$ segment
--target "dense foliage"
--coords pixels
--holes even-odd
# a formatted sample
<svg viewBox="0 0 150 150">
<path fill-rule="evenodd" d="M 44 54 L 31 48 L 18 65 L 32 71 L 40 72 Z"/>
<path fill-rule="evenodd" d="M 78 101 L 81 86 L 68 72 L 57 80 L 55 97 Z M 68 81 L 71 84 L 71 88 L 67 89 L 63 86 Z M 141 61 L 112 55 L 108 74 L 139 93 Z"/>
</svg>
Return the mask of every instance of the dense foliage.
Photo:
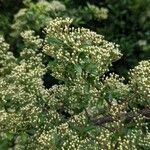
<svg viewBox="0 0 150 150">
<path fill-rule="evenodd" d="M 35 36 L 33 30 L 26 31 L 21 34 L 25 45 L 21 53 L 19 59 L 15 58 L 12 53 L 8 51 L 9 46 L 4 41 L 1 37 L 1 74 L 0 83 L 1 99 L 0 108 L 1 117 L 0 121 L 1 141 L 1 148 L 30 149 L 94 149 L 129 149 L 150 148 L 150 144 L 149 127 L 147 119 L 150 114 L 150 110 L 148 109 L 150 96 L 150 85 L 149 81 L 150 61 L 143 61 L 136 67 L 130 71 L 130 80 L 128 84 L 123 83 L 124 79 L 115 74 L 105 75 L 112 63 L 120 58 L 121 54 L 118 49 L 119 46 L 105 40 L 104 37 L 84 28 L 78 28 L 70 27 L 72 20 L 68 18 L 64 19 L 58 18 L 50 21 L 44 31 L 45 35 L 45 39 L 40 39 L 39 36 Z M 46 89 L 43 84 L 43 76 L 49 69 L 55 78 L 63 82 L 59 85 L 53 85 L 50 89 Z M 54 58 L 45 66 L 42 61 L 46 54 Z"/>
<path fill-rule="evenodd" d="M 110 70 L 127 77 L 127 73 L 129 69 L 133 68 L 140 61 L 144 59 L 145 60 L 150 58 L 150 47 L 149 43 L 150 39 L 150 4 L 149 0 L 104 0 L 100 1 L 94 0 L 86 0 L 82 1 L 78 0 L 63 0 L 57 1 L 47 0 L 18 0 L 17 3 L 13 0 L 0 0 L 0 19 L 2 20 L 0 23 L 0 33 L 4 35 L 9 43 L 11 43 L 12 50 L 14 49 L 15 53 L 23 46 L 20 40 L 19 33 L 27 29 L 32 29 L 41 34 L 42 28 L 46 25 L 49 20 L 58 16 L 61 17 L 68 17 L 74 18 L 74 26 L 78 27 L 78 26 L 82 27 L 83 26 L 93 30 L 100 34 L 104 35 L 107 40 L 114 42 L 120 45 L 120 49 L 123 53 L 123 57 L 119 61 L 115 62 Z"/>
<path fill-rule="evenodd" d="M 37 0 L 19 0 L 15 7 L 12 7 L 15 2 L 8 0 L 0 0 L 0 17 L 3 21 L 0 24 L 0 125 L 0 149 L 7 150 L 74 150 L 150 150 L 150 144 L 150 63 L 149 30 L 150 24 L 148 20 L 150 17 L 149 11 L 150 5 L 149 0 L 136 0 L 110 1 L 106 0 L 100 1 L 91 0 L 86 1 L 70 0 L 53 1 Z M 125 74 L 125 78 L 121 76 Z"/>
<path fill-rule="evenodd" d="M 94 0 L 86 0 L 82 1 L 78 0 L 73 1 L 69 0 L 66 0 L 66 4 L 69 2 L 74 4 L 68 6 L 72 10 L 71 6 L 76 6 L 76 11 L 75 15 L 78 19 L 78 25 L 80 25 L 91 29 L 103 35 L 105 35 L 106 39 L 114 42 L 120 45 L 120 48 L 123 54 L 124 54 L 122 58 L 114 64 L 114 66 L 111 70 L 115 71 L 115 72 L 126 76 L 128 70 L 138 64 L 138 61 L 145 59 L 150 59 L 150 44 L 149 46 L 150 38 L 150 29 L 149 31 L 150 25 L 150 0 L 100 0 L 102 1 Z"/>
</svg>

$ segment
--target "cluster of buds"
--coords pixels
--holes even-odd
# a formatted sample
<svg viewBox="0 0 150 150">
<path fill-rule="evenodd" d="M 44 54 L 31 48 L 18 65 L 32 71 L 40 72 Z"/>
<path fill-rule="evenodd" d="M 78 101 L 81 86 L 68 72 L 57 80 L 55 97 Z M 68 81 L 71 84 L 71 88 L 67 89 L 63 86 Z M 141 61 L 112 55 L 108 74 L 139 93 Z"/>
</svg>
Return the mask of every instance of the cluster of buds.
<svg viewBox="0 0 150 150">
<path fill-rule="evenodd" d="M 149 104 L 150 96 L 150 61 L 148 60 L 146 61 L 141 61 L 138 66 L 137 66 L 133 69 L 131 70 L 129 75 L 130 77 L 130 86 L 132 90 L 134 96 L 134 100 L 132 101 L 139 103 L 149 105 L 150 103 Z"/>
<path fill-rule="evenodd" d="M 64 19 L 60 18 L 56 18 L 55 20 L 51 21 L 47 27 L 45 28 L 46 36 L 44 43 L 44 46 L 43 51 L 50 56 L 56 59 L 57 63 L 57 64 L 54 69 L 52 67 L 53 74 L 56 78 L 60 79 L 65 80 L 66 78 L 72 80 L 78 79 L 78 78 L 86 80 L 88 78 L 93 78 L 91 77 L 97 78 L 102 75 L 107 71 L 108 71 L 108 67 L 111 66 L 112 62 L 118 60 L 122 54 L 119 52 L 118 45 L 115 44 L 107 41 L 106 41 L 103 36 L 99 35 L 96 33 L 84 28 L 79 28 L 75 29 L 74 27 L 70 27 L 72 20 L 73 19 L 68 18 Z"/>
<path fill-rule="evenodd" d="M 12 52 L 8 51 L 9 49 L 9 44 L 8 44 L 5 42 L 3 37 L 1 35 L 0 38 L 0 76 L 3 76 L 11 72 L 9 71 L 16 65 L 16 61 L 15 57 L 14 57 Z"/>
<path fill-rule="evenodd" d="M 96 19 L 99 21 L 104 20 L 108 18 L 108 9 L 103 7 L 100 8 L 94 5 L 88 4 L 88 8 Z"/>
<path fill-rule="evenodd" d="M 120 78 L 118 75 L 112 74 L 108 77 L 101 78 L 108 71 L 113 62 L 120 58 L 121 55 L 118 49 L 118 46 L 113 43 L 104 40 L 103 36 L 84 28 L 76 28 L 70 27 L 72 20 L 68 18 L 64 19 L 58 18 L 49 23 L 45 30 L 46 36 L 42 41 L 39 36 L 35 36 L 33 31 L 26 31 L 21 34 L 23 38 L 25 47 L 20 54 L 19 59 L 15 58 L 8 50 L 9 46 L 0 37 L 0 63 L 1 67 L 0 82 L 0 138 L 6 140 L 11 137 L 16 149 L 48 149 L 52 150 L 59 149 L 63 150 L 68 149 L 74 150 L 91 149 L 97 150 L 102 149 L 106 149 L 111 150 L 115 149 L 122 150 L 127 149 L 150 148 L 150 142 L 149 128 L 146 121 L 150 114 L 148 107 L 148 103 L 150 98 L 150 61 L 143 61 L 130 72 L 130 82 L 127 84 L 124 83 L 124 78 Z M 51 62 L 52 66 L 48 66 L 51 70 L 54 77 L 63 80 L 62 85 L 57 85 L 53 86 L 49 89 L 44 88 L 43 77 L 47 70 L 43 62 L 43 54 L 38 51 L 42 46 L 44 53 L 52 57 Z M 136 100 L 141 103 L 146 102 L 146 110 L 141 110 L 135 105 L 130 109 L 129 101 L 131 105 Z M 98 113 L 97 117 L 91 113 Z M 130 100 L 131 96 L 135 96 Z M 144 138 L 138 138 L 139 136 Z"/>
</svg>

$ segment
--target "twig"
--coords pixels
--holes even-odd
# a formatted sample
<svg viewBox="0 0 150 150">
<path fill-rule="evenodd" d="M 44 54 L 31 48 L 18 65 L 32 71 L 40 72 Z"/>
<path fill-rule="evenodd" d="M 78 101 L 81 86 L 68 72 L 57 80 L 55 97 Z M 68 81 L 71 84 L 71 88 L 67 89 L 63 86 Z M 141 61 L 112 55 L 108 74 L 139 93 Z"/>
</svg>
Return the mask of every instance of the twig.
<svg viewBox="0 0 150 150">
<path fill-rule="evenodd" d="M 113 115 L 106 115 L 97 119 L 91 118 L 87 112 L 88 111 L 85 111 L 90 121 L 91 121 L 95 124 L 94 125 L 98 126 L 102 126 L 106 124 L 106 123 L 110 123 L 118 120 L 116 119 L 115 119 L 111 116 Z M 137 113 L 139 114 L 135 114 L 132 112 L 133 113 L 130 112 L 123 115 L 123 118 L 125 118 L 125 120 L 129 121 L 129 122 L 133 120 L 133 118 L 138 116 L 141 115 L 144 117 L 146 118 L 144 119 L 150 119 L 150 109 L 148 108 L 146 108 L 141 110 Z M 119 118 L 118 119 L 119 121 Z"/>
</svg>

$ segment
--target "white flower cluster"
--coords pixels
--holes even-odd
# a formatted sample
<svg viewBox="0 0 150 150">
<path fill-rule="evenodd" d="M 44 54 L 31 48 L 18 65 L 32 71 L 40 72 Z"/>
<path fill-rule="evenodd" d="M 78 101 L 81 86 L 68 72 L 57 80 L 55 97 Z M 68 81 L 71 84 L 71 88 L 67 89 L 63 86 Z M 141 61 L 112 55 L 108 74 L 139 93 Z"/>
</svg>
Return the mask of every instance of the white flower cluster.
<svg viewBox="0 0 150 150">
<path fill-rule="evenodd" d="M 12 68 L 16 65 L 16 61 L 15 57 L 14 57 L 12 52 L 8 51 L 9 47 L 10 46 L 6 43 L 5 42 L 3 37 L 0 37 L 0 76 L 4 76 L 6 74 L 10 72 L 11 68 Z"/>
<path fill-rule="evenodd" d="M 68 18 L 64 19 L 58 18 L 50 22 L 49 24 L 45 29 L 46 35 L 44 48 L 43 49 L 44 52 L 57 60 L 58 62 L 57 66 L 53 72 L 54 76 L 58 78 L 64 78 L 64 74 L 67 68 L 72 65 L 75 69 L 71 71 L 78 72 L 80 78 L 81 75 L 83 77 L 81 78 L 86 78 L 90 73 L 90 76 L 99 76 L 103 75 L 107 70 L 108 72 L 108 67 L 113 63 L 111 62 L 115 61 L 120 58 L 121 54 L 119 51 L 118 46 L 113 43 L 104 40 L 103 36 L 96 34 L 96 33 L 84 28 L 78 28 L 76 29 L 72 27 L 69 27 L 72 21 L 72 19 Z"/>
<path fill-rule="evenodd" d="M 45 0 L 40 0 L 37 4 L 37 5 L 41 5 L 41 6 L 45 7 L 47 13 L 48 11 L 50 12 L 54 12 L 57 11 L 55 12 L 59 11 L 57 12 L 61 11 L 65 11 L 66 9 L 65 5 L 63 5 L 60 1 L 54 0 L 50 2 L 49 2 Z"/>
<path fill-rule="evenodd" d="M 123 83 L 125 79 L 123 77 L 121 78 L 120 79 L 119 75 L 113 73 L 111 74 L 109 75 L 111 76 L 105 76 L 107 77 L 103 79 L 103 91 L 104 97 L 110 100 L 110 101 L 114 101 L 115 102 L 117 100 L 126 101 L 127 97 L 128 98 L 130 90 L 129 85 Z"/>
<path fill-rule="evenodd" d="M 100 8 L 94 5 L 88 4 L 88 8 L 92 13 L 96 19 L 100 21 L 104 19 L 107 19 L 108 17 L 108 9 L 103 7 Z"/>
<path fill-rule="evenodd" d="M 36 49 L 41 48 L 43 40 L 42 39 L 41 40 L 39 36 L 35 36 L 35 32 L 32 30 L 28 30 L 26 31 L 25 31 L 21 33 L 21 37 L 22 37 L 24 42 L 25 42 L 26 47 L 29 47 L 36 50 Z"/>
<path fill-rule="evenodd" d="M 59 1 L 55 0 L 51 1 L 51 2 L 44 0 L 40 0 L 36 3 L 30 2 L 28 0 L 25 2 L 24 0 L 24 2 L 27 7 L 25 8 L 20 9 L 14 17 L 14 22 L 11 26 L 13 30 L 13 31 L 11 34 L 12 36 L 17 37 L 21 34 L 20 33 L 24 31 L 25 30 L 34 30 L 38 31 L 46 25 L 53 17 L 58 15 L 61 12 L 65 11 L 66 9 L 65 5 Z"/>
<path fill-rule="evenodd" d="M 135 97 L 135 101 L 141 101 L 142 103 L 145 102 L 149 104 L 150 104 L 149 102 L 150 98 L 150 62 L 149 60 L 147 61 L 141 61 L 138 66 L 137 66 L 133 69 L 131 71 L 129 75 L 130 75 L 130 83 L 131 89 L 132 89 L 134 94 L 136 95 Z"/>
</svg>

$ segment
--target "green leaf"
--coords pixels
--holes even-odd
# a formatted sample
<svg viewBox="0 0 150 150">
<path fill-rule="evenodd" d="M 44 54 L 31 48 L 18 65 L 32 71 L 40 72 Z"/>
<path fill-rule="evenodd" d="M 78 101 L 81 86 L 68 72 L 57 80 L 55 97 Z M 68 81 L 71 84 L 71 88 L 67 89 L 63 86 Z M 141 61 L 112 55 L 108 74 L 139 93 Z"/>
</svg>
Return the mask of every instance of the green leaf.
<svg viewBox="0 0 150 150">
<path fill-rule="evenodd" d="M 14 135 L 11 133 L 7 133 L 7 138 L 8 140 L 12 140 Z"/>
<path fill-rule="evenodd" d="M 25 142 L 27 140 L 28 136 L 28 134 L 23 132 L 21 134 L 21 139 Z"/>
<path fill-rule="evenodd" d="M 90 126 L 85 127 L 83 131 L 83 132 L 87 132 L 92 130 L 95 129 L 95 126 L 90 125 Z"/>
<path fill-rule="evenodd" d="M 0 138 L 0 150 L 8 150 L 9 146 L 9 142 L 6 140 L 1 140 Z"/>
<path fill-rule="evenodd" d="M 78 75 L 81 75 L 82 71 L 82 69 L 80 65 L 75 65 L 75 69 Z"/>
<path fill-rule="evenodd" d="M 50 45 L 51 44 L 62 45 L 64 43 L 59 39 L 51 37 L 49 37 L 47 41 Z"/>
</svg>

